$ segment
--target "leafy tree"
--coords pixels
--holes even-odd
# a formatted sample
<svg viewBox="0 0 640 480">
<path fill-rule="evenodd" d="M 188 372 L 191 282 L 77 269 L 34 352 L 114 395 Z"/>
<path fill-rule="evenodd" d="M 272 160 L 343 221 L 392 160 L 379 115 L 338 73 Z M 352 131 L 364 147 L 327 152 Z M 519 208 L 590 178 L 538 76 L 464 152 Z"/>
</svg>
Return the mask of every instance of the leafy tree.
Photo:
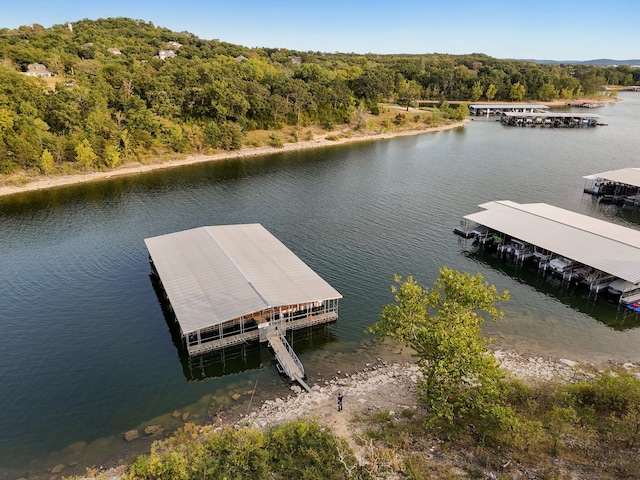
<svg viewBox="0 0 640 480">
<path fill-rule="evenodd" d="M 111 143 L 105 146 L 105 164 L 108 168 L 113 169 L 117 167 L 120 162 L 120 153 L 116 145 Z"/>
<path fill-rule="evenodd" d="M 490 84 L 487 88 L 487 89 L 485 93 L 486 98 L 490 101 L 493 101 L 498 91 L 495 85 L 494 84 Z"/>
<path fill-rule="evenodd" d="M 517 82 L 511 86 L 509 95 L 509 99 L 513 101 L 522 101 L 525 97 L 526 90 L 524 85 L 523 85 L 519 82 Z"/>
<path fill-rule="evenodd" d="M 242 142 L 244 135 L 240 126 L 231 122 L 227 122 L 221 125 L 220 132 L 220 139 L 219 146 L 225 150 L 237 150 L 242 146 Z"/>
<path fill-rule="evenodd" d="M 559 96 L 559 92 L 552 83 L 544 83 L 538 91 L 538 99 L 545 101 L 556 100 Z"/>
<path fill-rule="evenodd" d="M 470 112 L 469 111 L 468 104 L 466 103 L 462 103 L 460 104 L 459 104 L 454 113 L 454 118 L 457 120 L 463 120 L 468 116 Z"/>
<path fill-rule="evenodd" d="M 86 138 L 82 142 L 75 147 L 76 156 L 76 160 L 79 165 L 86 170 L 90 168 L 95 166 L 98 157 L 94 151 L 90 143 Z"/>
<path fill-rule="evenodd" d="M 504 314 L 496 305 L 509 299 L 509 292 L 498 293 L 496 286 L 486 284 L 480 274 L 473 276 L 443 267 L 433 289 L 429 290 L 418 285 L 410 275 L 405 282 L 397 275 L 392 290 L 395 294 L 395 303 L 382 307 L 381 320 L 369 328 L 371 332 L 396 339 L 413 349 L 423 376 L 419 384 L 420 399 L 430 411 L 430 424 L 461 425 L 471 417 L 490 424 L 496 421 L 500 422 L 510 415 L 501 403 L 503 389 L 503 375 L 482 334 L 481 328 L 484 320 L 477 312 L 483 312 L 495 321 Z"/>
<path fill-rule="evenodd" d="M 383 99 L 388 97 L 393 90 L 393 79 L 390 73 L 386 69 L 376 68 L 378 69 L 370 68 L 363 72 L 361 76 L 351 82 L 351 87 L 356 96 L 375 102 L 379 102 Z"/>
<path fill-rule="evenodd" d="M 475 102 L 479 100 L 481 97 L 483 93 L 483 89 L 481 84 L 480 81 L 475 81 L 471 90 L 471 100 Z"/>
<path fill-rule="evenodd" d="M 42 173 L 46 175 L 50 174 L 53 170 L 54 166 L 54 161 L 53 156 L 48 149 L 45 149 L 42 154 L 40 160 L 39 165 L 38 165 Z"/>
</svg>

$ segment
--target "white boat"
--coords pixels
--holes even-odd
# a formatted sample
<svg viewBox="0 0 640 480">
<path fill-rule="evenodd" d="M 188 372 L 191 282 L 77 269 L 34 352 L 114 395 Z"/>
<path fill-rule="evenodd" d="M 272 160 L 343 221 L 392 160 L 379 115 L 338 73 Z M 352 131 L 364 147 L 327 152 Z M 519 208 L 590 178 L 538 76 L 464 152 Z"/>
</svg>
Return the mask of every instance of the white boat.
<svg viewBox="0 0 640 480">
<path fill-rule="evenodd" d="M 573 265 L 573 261 L 569 259 L 562 257 L 557 257 L 549 260 L 549 268 L 552 272 L 561 276 L 566 272 L 571 269 Z"/>
<path fill-rule="evenodd" d="M 615 276 L 601 272 L 600 275 L 595 274 L 591 276 L 584 276 L 582 282 L 588 285 L 591 292 L 594 293 L 599 293 L 603 291 L 607 290 L 610 285 L 616 278 Z"/>
<path fill-rule="evenodd" d="M 518 262 L 523 262 L 534 257 L 534 252 L 532 246 L 521 241 L 516 239 L 512 239 L 513 250 L 513 254 Z"/>
<path fill-rule="evenodd" d="M 618 278 L 610 283 L 608 287 L 608 292 L 615 296 L 620 296 L 624 294 L 629 294 L 637 292 L 640 292 L 640 284 L 638 284 L 623 280 Z"/>
<path fill-rule="evenodd" d="M 613 280 L 598 280 L 600 281 L 593 282 L 589 287 L 591 292 L 594 293 L 599 293 L 603 291 L 608 289 Z"/>
<path fill-rule="evenodd" d="M 550 258 L 551 254 L 552 253 L 547 250 L 536 246 L 535 245 L 533 254 L 536 261 L 543 262 L 547 262 Z"/>
</svg>

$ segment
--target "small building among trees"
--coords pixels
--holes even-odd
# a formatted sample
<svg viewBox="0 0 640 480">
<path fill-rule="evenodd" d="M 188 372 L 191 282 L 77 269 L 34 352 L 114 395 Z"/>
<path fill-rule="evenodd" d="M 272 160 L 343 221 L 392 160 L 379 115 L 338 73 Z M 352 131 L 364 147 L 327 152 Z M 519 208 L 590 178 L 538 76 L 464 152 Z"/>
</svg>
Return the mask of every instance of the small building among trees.
<svg viewBox="0 0 640 480">
<path fill-rule="evenodd" d="M 28 65 L 26 72 L 22 73 L 27 76 L 47 78 L 48 77 L 54 76 L 54 74 L 50 72 L 46 66 L 42 64 L 38 63 L 33 63 Z"/>
</svg>

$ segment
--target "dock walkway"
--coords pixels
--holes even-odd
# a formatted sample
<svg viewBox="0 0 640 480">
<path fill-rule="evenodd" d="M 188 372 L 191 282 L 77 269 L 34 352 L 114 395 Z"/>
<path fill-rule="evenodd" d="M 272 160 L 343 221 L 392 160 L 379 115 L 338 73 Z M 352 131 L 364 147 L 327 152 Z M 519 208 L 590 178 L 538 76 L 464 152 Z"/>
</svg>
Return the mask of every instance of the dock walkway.
<svg viewBox="0 0 640 480">
<path fill-rule="evenodd" d="M 276 329 L 271 329 L 268 335 L 268 345 L 272 348 L 281 368 L 290 379 L 297 382 L 310 393 L 311 389 L 304 380 L 305 375 L 303 366 L 293 349 L 282 334 Z"/>
</svg>

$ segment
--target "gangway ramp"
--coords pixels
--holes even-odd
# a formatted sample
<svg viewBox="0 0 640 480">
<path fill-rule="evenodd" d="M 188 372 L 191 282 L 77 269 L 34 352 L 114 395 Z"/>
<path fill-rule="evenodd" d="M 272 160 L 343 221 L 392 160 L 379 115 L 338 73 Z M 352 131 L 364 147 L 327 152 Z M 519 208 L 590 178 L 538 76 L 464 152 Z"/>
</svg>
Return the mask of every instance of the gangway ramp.
<svg viewBox="0 0 640 480">
<path fill-rule="evenodd" d="M 300 384 L 307 392 L 311 392 L 311 389 L 304 380 L 304 368 L 295 352 L 286 339 L 277 329 L 273 329 L 269 334 L 267 340 L 275 355 L 282 369 L 291 380 Z"/>
</svg>

